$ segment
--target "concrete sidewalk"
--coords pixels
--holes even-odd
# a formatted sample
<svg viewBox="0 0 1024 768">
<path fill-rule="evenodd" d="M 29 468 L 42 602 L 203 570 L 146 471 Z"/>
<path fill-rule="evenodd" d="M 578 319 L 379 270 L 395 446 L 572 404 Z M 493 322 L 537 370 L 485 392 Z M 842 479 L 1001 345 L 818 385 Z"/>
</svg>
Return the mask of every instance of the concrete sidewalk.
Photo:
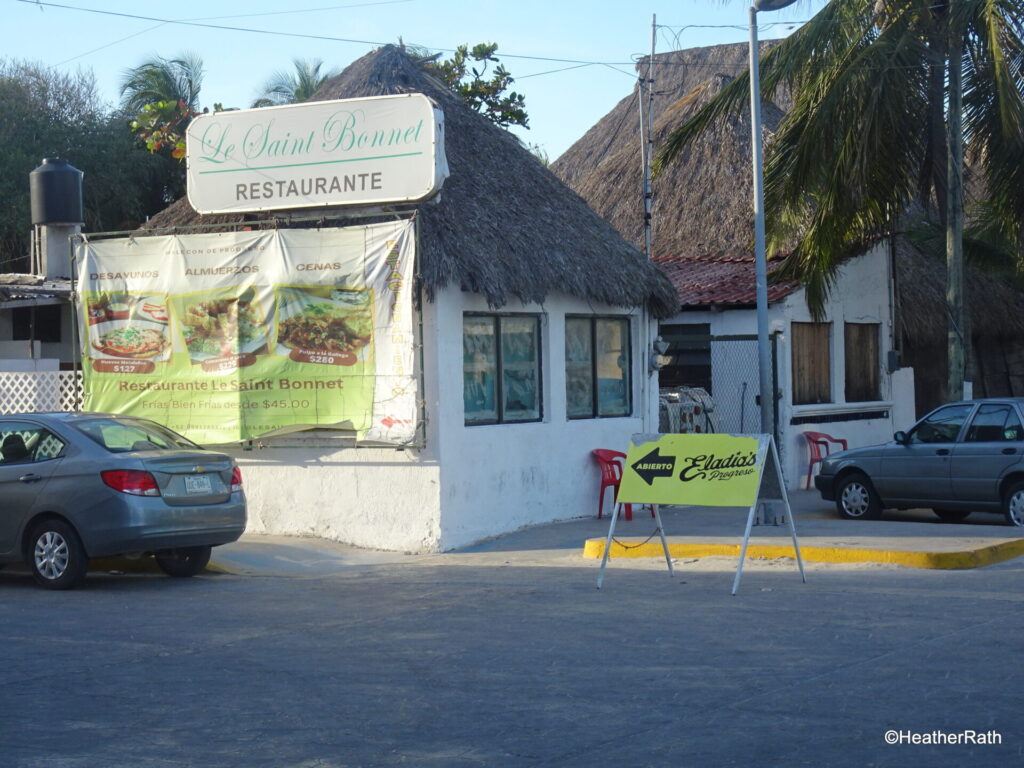
<svg viewBox="0 0 1024 768">
<path fill-rule="evenodd" d="M 1024 530 L 1006 525 L 1000 515 L 974 512 L 964 523 L 943 523 L 929 510 L 890 512 L 880 521 L 848 521 L 838 518 L 832 503 L 822 501 L 816 490 L 792 492 L 790 498 L 802 553 L 808 562 L 856 563 L 867 562 L 946 568 L 976 567 L 1024 553 Z M 369 566 L 428 565 L 464 565 L 595 567 L 595 561 L 583 556 L 587 540 L 598 540 L 602 548 L 610 519 L 589 517 L 537 525 L 452 552 L 418 555 L 368 550 L 316 538 L 246 535 L 238 542 L 215 549 L 213 564 L 224 572 L 252 575 L 320 576 Z M 664 507 L 661 514 L 675 558 L 712 557 L 725 569 L 734 568 L 746 521 L 746 509 L 732 508 Z M 785 556 L 783 552 L 753 548 L 763 546 L 792 549 L 787 525 L 753 527 L 748 558 Z M 616 539 L 630 545 L 643 541 L 656 531 L 650 513 L 635 508 L 634 520 L 617 522 Z M 626 552 L 613 550 L 616 567 L 655 568 L 663 553 L 656 534 L 642 553 L 651 563 L 621 557 Z M 814 559 L 815 551 L 866 551 L 883 554 L 859 559 L 855 556 Z"/>
<path fill-rule="evenodd" d="M 803 559 L 809 562 L 836 563 L 881 563 L 923 568 L 956 569 L 980 567 L 1024 555 L 1024 530 L 1006 525 L 1002 515 L 974 512 L 962 523 L 944 523 L 929 509 L 887 512 L 881 521 L 850 521 L 839 518 L 832 503 L 822 501 L 817 491 L 799 491 L 791 494 L 790 500 Z M 738 556 L 748 509 L 676 508 L 663 516 L 671 555 L 675 558 Z M 747 558 L 795 557 L 790 528 L 785 524 L 754 526 L 747 552 Z M 664 557 L 660 538 L 637 537 L 631 529 L 640 517 L 635 514 L 633 524 L 617 524 L 610 557 Z M 598 558 L 603 556 L 608 529 L 602 536 L 586 539 L 585 557 Z"/>
</svg>

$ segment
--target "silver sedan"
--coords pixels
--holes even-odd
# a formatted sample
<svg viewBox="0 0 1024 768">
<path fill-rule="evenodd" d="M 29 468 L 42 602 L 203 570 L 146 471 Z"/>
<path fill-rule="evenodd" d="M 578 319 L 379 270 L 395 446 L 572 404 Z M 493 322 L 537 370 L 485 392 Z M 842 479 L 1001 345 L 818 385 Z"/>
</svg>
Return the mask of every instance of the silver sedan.
<svg viewBox="0 0 1024 768">
<path fill-rule="evenodd" d="M 37 583 L 49 589 L 72 588 L 84 578 L 90 557 L 155 555 L 159 567 L 172 576 L 186 577 L 201 572 L 209 561 L 211 547 L 237 540 L 246 526 L 246 504 L 240 471 L 229 455 L 205 450 L 156 422 L 103 413 L 53 413 L 0 416 L 0 564 L 26 561 Z"/>
<path fill-rule="evenodd" d="M 896 432 L 891 443 L 839 452 L 825 459 L 815 482 L 824 500 L 835 500 L 839 515 L 847 519 L 877 519 L 885 508 L 931 508 L 943 521 L 959 522 L 973 511 L 1001 512 L 1010 525 L 1024 526 L 1024 398 L 974 400 L 948 404 L 935 409 L 906 432 Z"/>
</svg>

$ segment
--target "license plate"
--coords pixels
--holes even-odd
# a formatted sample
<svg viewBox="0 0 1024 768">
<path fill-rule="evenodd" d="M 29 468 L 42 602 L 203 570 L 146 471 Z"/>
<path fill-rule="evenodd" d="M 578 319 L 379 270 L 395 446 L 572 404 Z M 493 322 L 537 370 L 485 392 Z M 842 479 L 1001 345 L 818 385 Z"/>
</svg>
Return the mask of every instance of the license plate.
<svg viewBox="0 0 1024 768">
<path fill-rule="evenodd" d="M 189 495 L 202 495 L 212 493 L 212 485 L 210 477 L 207 475 L 184 476 L 186 493 Z"/>
</svg>

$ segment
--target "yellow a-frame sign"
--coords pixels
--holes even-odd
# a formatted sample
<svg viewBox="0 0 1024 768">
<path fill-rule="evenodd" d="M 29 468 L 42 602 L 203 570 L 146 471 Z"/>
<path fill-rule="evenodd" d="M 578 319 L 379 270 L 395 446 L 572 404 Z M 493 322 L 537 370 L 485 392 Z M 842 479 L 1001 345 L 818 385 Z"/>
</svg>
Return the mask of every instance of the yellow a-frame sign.
<svg viewBox="0 0 1024 768">
<path fill-rule="evenodd" d="M 774 441 L 769 435 L 695 434 L 635 434 L 631 440 L 615 504 L 652 504 L 669 571 L 673 575 L 671 559 L 661 520 L 659 504 L 723 507 L 750 507 L 732 594 L 737 592 L 757 506 L 767 502 L 782 503 L 790 529 L 801 578 L 806 581 L 793 518 Z M 612 515 L 598 578 L 598 589 L 602 584 L 618 515 L 616 510 Z"/>
</svg>

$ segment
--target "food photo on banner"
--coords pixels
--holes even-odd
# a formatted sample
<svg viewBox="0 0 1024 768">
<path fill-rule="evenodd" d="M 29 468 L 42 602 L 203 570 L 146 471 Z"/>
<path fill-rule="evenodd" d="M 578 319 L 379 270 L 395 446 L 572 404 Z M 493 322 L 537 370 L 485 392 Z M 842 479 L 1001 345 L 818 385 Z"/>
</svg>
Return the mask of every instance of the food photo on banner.
<svg viewBox="0 0 1024 768">
<path fill-rule="evenodd" d="M 418 395 L 414 366 L 413 292 L 415 221 L 404 221 L 339 228 L 230 232 L 78 241 L 76 253 L 86 409 L 132 415 L 158 421 L 202 444 L 224 444 L 314 427 L 352 430 L 358 439 L 405 445 L 415 440 Z"/>
</svg>

